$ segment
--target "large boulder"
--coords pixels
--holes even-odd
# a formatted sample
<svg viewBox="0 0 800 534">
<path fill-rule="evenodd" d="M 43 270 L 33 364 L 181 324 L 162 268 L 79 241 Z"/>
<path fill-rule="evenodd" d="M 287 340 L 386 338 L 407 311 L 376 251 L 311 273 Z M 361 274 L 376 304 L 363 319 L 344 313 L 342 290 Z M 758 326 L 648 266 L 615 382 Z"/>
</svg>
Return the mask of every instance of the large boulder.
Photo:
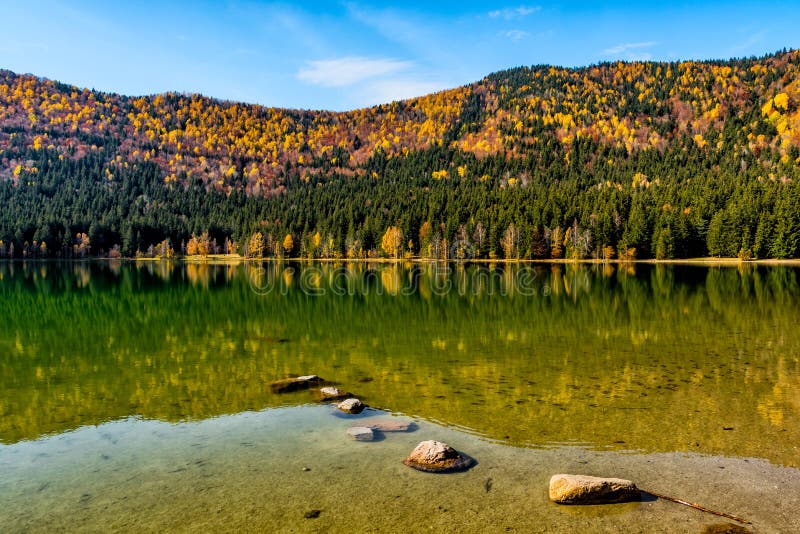
<svg viewBox="0 0 800 534">
<path fill-rule="evenodd" d="M 292 377 L 276 381 L 271 383 L 270 387 L 274 393 L 285 393 L 308 389 L 312 386 L 319 385 L 323 380 L 316 375 L 304 375 L 306 376 Z"/>
<path fill-rule="evenodd" d="M 442 473 L 466 470 L 474 465 L 474 460 L 468 456 L 457 451 L 446 443 L 430 440 L 419 442 L 417 446 L 403 462 L 406 465 L 415 469 L 427 472 Z"/>
<path fill-rule="evenodd" d="M 603 478 L 583 475 L 557 474 L 550 477 L 549 496 L 552 501 L 561 504 L 601 504 L 637 501 L 641 499 L 641 492 L 632 481 L 615 478 Z"/>
<path fill-rule="evenodd" d="M 355 398 L 349 398 L 341 402 L 336 405 L 339 410 L 346 413 L 353 414 L 358 414 L 362 412 L 366 407 L 359 399 Z"/>
<path fill-rule="evenodd" d="M 372 441 L 375 439 L 375 435 L 372 429 L 365 427 L 358 426 L 354 426 L 347 430 L 347 434 L 352 438 L 357 441 Z"/>
</svg>

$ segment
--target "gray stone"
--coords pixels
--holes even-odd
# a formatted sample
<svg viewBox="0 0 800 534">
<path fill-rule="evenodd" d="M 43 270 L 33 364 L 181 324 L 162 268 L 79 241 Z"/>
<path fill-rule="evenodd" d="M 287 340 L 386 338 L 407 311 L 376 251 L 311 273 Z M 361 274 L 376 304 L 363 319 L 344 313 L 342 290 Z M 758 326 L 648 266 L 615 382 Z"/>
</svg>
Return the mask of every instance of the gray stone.
<svg viewBox="0 0 800 534">
<path fill-rule="evenodd" d="M 354 414 L 358 414 L 362 412 L 366 406 L 357 398 L 349 398 L 337 404 L 337 408 L 342 411 L 346 413 Z"/>
<path fill-rule="evenodd" d="M 441 473 L 466 470 L 474 465 L 475 461 L 468 456 L 457 451 L 445 443 L 432 440 L 428 440 L 419 443 L 417 446 L 403 462 L 406 465 L 415 469 L 428 472 Z"/>
<path fill-rule="evenodd" d="M 397 419 L 381 419 L 372 421 L 365 422 L 365 425 L 373 430 L 384 432 L 407 432 L 413 429 L 414 423 L 410 421 L 405 421 Z"/>
<path fill-rule="evenodd" d="M 628 480 L 613 478 L 604 478 L 582 475 L 559 474 L 551 476 L 549 488 L 549 496 L 552 501 L 561 504 L 601 504 L 637 501 L 641 499 L 641 494 L 634 483 Z"/>
<path fill-rule="evenodd" d="M 375 439 L 375 435 L 372 429 L 365 427 L 355 426 L 348 429 L 347 432 L 348 435 L 357 441 L 372 441 Z"/>
<path fill-rule="evenodd" d="M 329 387 L 324 387 L 319 390 L 320 399 L 323 401 L 341 399 L 349 396 L 350 394 L 335 387 L 327 386 Z"/>
</svg>

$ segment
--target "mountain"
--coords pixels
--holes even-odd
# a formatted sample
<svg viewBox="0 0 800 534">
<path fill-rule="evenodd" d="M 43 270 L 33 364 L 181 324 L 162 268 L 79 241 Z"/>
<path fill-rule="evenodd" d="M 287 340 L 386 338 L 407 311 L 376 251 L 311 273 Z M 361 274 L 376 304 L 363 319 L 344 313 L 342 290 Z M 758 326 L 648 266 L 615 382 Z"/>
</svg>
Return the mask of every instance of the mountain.
<svg viewBox="0 0 800 534">
<path fill-rule="evenodd" d="M 182 94 L 131 97 L 88 90 L 32 76 L 0 72 L 0 255 L 165 254 L 168 246 L 188 252 L 221 250 L 249 254 L 352 256 L 373 254 L 463 257 L 682 257 L 706 255 L 779 258 L 800 256 L 800 51 L 786 51 L 761 58 L 709 61 L 610 63 L 571 69 L 548 66 L 522 67 L 494 73 L 474 84 L 418 98 L 343 113 L 278 109 Z"/>
</svg>

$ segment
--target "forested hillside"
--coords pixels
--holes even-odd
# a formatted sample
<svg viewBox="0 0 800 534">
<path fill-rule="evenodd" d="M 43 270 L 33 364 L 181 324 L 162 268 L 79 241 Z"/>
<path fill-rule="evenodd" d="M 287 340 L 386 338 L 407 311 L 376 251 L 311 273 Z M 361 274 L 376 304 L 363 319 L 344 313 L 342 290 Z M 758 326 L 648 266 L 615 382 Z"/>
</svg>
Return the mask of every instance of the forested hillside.
<svg viewBox="0 0 800 534">
<path fill-rule="evenodd" d="M 711 255 L 756 258 L 800 257 L 800 51 L 787 51 L 766 57 L 725 61 L 656 63 L 613 63 L 574 69 L 541 66 L 497 72 L 471 85 L 418 98 L 345 113 L 275 109 L 182 94 L 130 97 L 93 91 L 0 70 L 0 256 L 158 255 L 235 252 L 250 256 L 368 257 L 375 256 L 550 258 L 667 258 Z"/>
</svg>

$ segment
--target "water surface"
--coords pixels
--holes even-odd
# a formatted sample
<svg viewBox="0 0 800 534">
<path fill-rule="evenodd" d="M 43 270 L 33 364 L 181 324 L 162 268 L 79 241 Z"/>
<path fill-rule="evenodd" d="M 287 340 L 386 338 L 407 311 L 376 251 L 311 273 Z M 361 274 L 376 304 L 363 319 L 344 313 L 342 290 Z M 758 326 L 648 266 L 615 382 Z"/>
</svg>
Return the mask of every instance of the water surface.
<svg viewBox="0 0 800 534">
<path fill-rule="evenodd" d="M 623 525 L 699 531 L 717 519 L 660 501 L 610 507 L 564 508 L 546 502 L 548 476 L 560 470 L 630 478 L 643 486 L 752 518 L 763 532 L 800 528 L 790 509 L 800 503 L 800 289 L 797 269 L 666 266 L 281 264 L 212 266 L 206 264 L 0 263 L 0 444 L 0 524 L 13 530 L 73 528 L 149 530 L 202 528 L 335 531 L 472 530 L 490 525 L 497 530 L 618 529 Z M 377 443 L 352 443 L 344 435 L 350 423 L 305 392 L 277 395 L 267 386 L 275 379 L 312 372 L 355 393 L 372 406 L 418 421 L 416 433 L 388 435 Z M 398 463 L 420 439 L 446 439 L 477 458 L 480 464 L 468 473 L 439 477 L 414 472 Z M 322 510 L 317 518 L 305 519 L 309 510 Z"/>
</svg>

